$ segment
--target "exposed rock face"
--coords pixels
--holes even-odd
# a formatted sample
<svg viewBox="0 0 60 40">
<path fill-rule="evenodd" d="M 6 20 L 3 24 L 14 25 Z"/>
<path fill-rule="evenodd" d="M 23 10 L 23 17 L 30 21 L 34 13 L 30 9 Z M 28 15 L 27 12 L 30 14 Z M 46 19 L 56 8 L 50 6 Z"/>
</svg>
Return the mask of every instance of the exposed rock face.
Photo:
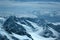
<svg viewBox="0 0 60 40">
<path fill-rule="evenodd" d="M 51 23 L 46 25 L 48 25 L 48 26 L 54 29 L 58 32 L 60 33 L 60 25 L 55 25 Z"/>
<path fill-rule="evenodd" d="M 3 28 L 7 33 L 12 34 L 12 33 L 18 34 L 18 35 L 23 36 L 25 35 L 33 40 L 32 35 L 27 32 L 28 28 L 31 28 L 29 30 L 31 29 L 33 33 L 35 33 L 38 34 L 39 36 L 45 37 L 44 38 L 49 38 L 52 37 L 52 38 L 56 38 L 56 36 L 54 35 L 52 31 L 53 31 L 55 30 L 59 32 L 59 30 L 58 29 L 59 27 L 56 27 L 60 25 L 53 25 L 53 24 L 48 24 L 45 20 L 45 19 L 39 19 L 39 18 L 28 18 L 28 17 L 26 18 L 24 17 L 19 18 L 15 16 L 11 16 L 4 22 L 4 24 L 3 24 Z M 12 37 L 14 40 L 20 40 L 12 36 Z M 54 29 L 54 30 L 50 30 L 49 27 Z M 42 35 L 39 35 L 40 32 L 42 31 Z M 24 40 L 28 40 L 28 39 L 24 39 Z M 25 25 L 24 27 L 23 25 Z M 36 29 L 38 29 L 36 30 Z M 41 30 L 41 29 L 43 29 Z M 40 31 L 38 32 L 38 31 Z M 35 25 L 36 24 L 36 25 Z M 40 28 L 40 29 L 39 29 Z M 27 30 L 26 30 L 27 29 Z M 43 31 L 42 30 L 43 30 Z M 30 31 L 29 31 L 30 32 Z M 37 33 L 36 33 L 37 32 Z M 58 38 L 59 38 L 59 37 Z"/>
<path fill-rule="evenodd" d="M 9 40 L 6 36 L 2 36 L 0 33 L 0 40 Z"/>
<path fill-rule="evenodd" d="M 23 26 L 16 23 L 18 20 L 16 19 L 19 19 L 14 16 L 10 16 L 5 22 L 3 26 L 4 26 L 4 28 L 7 32 L 11 34 L 11 33 L 15 33 L 21 35 L 26 35 L 33 40 L 30 34 L 28 34 Z"/>
</svg>

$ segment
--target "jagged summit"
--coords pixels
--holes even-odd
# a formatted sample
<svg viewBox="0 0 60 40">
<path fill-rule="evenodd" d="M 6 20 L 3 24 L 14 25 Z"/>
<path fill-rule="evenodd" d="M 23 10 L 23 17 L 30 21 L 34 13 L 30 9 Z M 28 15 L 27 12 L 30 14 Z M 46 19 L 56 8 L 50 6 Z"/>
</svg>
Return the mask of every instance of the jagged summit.
<svg viewBox="0 0 60 40">
<path fill-rule="evenodd" d="M 3 25 L 5 30 L 9 33 L 11 34 L 14 33 L 21 35 L 26 35 L 33 40 L 31 36 L 32 35 L 29 35 L 26 31 L 26 30 L 23 26 L 16 23 L 17 22 L 20 20 L 18 18 L 14 16 L 10 16 L 5 22 Z"/>
<path fill-rule="evenodd" d="M 18 40 L 20 38 L 16 37 L 16 33 L 17 35 L 22 36 L 26 35 L 29 38 L 33 40 L 37 40 L 37 39 L 35 39 L 35 37 L 37 38 L 37 37 L 39 37 L 38 39 L 40 40 L 40 36 L 42 38 L 41 40 L 43 40 L 44 37 L 44 40 L 46 40 L 47 38 L 50 38 L 50 39 L 48 39 L 49 40 L 52 38 L 54 39 L 54 38 L 57 38 L 59 34 L 60 35 L 58 31 L 56 31 L 57 28 L 55 29 L 55 27 L 56 25 L 50 25 L 50 24 L 48 24 L 48 22 L 46 22 L 46 20 L 42 18 L 41 20 L 40 18 L 29 18 L 29 17 L 20 17 L 20 18 L 15 16 L 11 16 L 7 18 L 3 25 L 2 25 L 3 27 L 1 29 L 3 28 L 4 29 L 4 31 L 2 31 L 3 32 L 6 31 L 6 33 L 8 33 L 9 37 L 11 35 L 14 35 L 10 37 L 15 40 L 15 39 Z M 21 37 L 22 39 L 21 40 L 23 40 L 23 38 Z M 57 32 L 55 33 L 55 32 Z M 8 39 L 8 37 L 7 38 Z M 50 38 L 50 37 L 52 37 Z M 1 30 L 0 30 L 1 31 Z M 57 35 L 56 35 L 57 34 Z M 6 35 L 5 35 L 6 36 Z M 27 40 L 28 40 L 28 39 Z"/>
</svg>

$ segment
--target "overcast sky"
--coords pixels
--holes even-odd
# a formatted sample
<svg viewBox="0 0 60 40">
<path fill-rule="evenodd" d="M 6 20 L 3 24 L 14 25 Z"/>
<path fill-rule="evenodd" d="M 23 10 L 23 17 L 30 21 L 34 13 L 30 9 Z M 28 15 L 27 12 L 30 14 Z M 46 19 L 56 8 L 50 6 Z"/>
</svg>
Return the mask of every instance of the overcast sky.
<svg viewBox="0 0 60 40">
<path fill-rule="evenodd" d="M 42 14 L 48 13 L 52 13 L 52 11 L 58 11 L 56 12 L 60 13 L 60 4 L 59 0 L 42 0 L 44 1 L 40 0 L 34 0 L 36 1 L 32 0 L 0 0 L 0 16 L 13 15 L 26 14 L 34 14 L 36 11 L 37 14 L 41 13 Z"/>
</svg>

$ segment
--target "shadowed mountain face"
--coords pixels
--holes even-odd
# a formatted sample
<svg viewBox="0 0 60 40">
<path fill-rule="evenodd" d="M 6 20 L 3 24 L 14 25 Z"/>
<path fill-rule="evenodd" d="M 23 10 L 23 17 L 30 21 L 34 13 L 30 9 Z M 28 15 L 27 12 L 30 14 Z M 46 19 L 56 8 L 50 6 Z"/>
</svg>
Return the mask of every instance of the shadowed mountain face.
<svg viewBox="0 0 60 40">
<path fill-rule="evenodd" d="M 20 20 L 14 16 L 10 16 L 5 22 L 3 25 L 5 30 L 9 33 L 11 34 L 14 33 L 21 35 L 26 35 L 33 40 L 30 34 L 27 33 L 25 28 L 23 26 L 16 23 L 17 22 Z"/>
<path fill-rule="evenodd" d="M 60 33 L 60 25 L 55 25 L 51 23 L 52 24 L 46 24 L 50 27 L 51 27 Z"/>
<path fill-rule="evenodd" d="M 60 35 L 59 33 L 60 33 L 60 30 L 57 30 L 60 29 L 59 27 L 60 25 L 54 25 L 54 24 L 50 24 L 46 22 L 45 19 L 41 19 L 41 18 L 29 18 L 29 17 L 21 17 L 20 18 L 15 16 L 10 16 L 9 18 L 7 18 L 7 20 L 4 23 L 2 28 L 9 34 L 13 35 L 13 33 L 20 35 L 20 36 L 23 36 L 25 35 L 31 39 L 33 40 L 36 40 L 36 39 L 34 39 L 35 37 L 34 35 L 37 34 L 37 35 L 45 38 L 50 38 L 50 39 L 47 39 L 47 40 L 50 40 L 51 38 L 57 38 L 59 40 L 60 37 L 58 37 L 54 34 L 55 30 L 57 31 L 58 34 L 57 35 Z M 11 36 L 11 38 L 13 38 L 14 40 L 19 40 L 18 38 L 16 38 L 16 36 Z M 31 34 L 35 33 L 34 35 Z M 28 40 L 28 39 L 25 39 L 25 40 Z M 8 38 L 6 40 L 8 40 Z M 3 39 L 3 38 L 0 38 Z M 52 37 L 50 38 L 50 37 Z M 40 40 L 40 38 L 39 39 Z M 43 40 L 43 38 L 42 39 Z M 3 31 L 2 32 L 3 32 Z M 36 36 L 37 37 L 37 36 Z M 5 40 L 5 39 L 4 40 Z M 22 39 L 23 40 L 23 39 Z M 45 40 L 46 40 L 46 39 Z"/>
<path fill-rule="evenodd" d="M 0 40 L 9 40 L 6 36 L 2 36 L 0 33 Z"/>
<path fill-rule="evenodd" d="M 16 21 L 17 18 L 14 16 L 13 18 L 12 16 L 8 18 L 5 22 L 3 26 L 4 26 L 5 30 L 7 30 L 9 33 L 10 31 L 18 33 L 18 31 L 22 32 L 25 31 L 23 32 L 27 31 L 23 28 L 23 26 L 17 24 Z M 14 29 L 16 30 L 13 30 Z"/>
</svg>

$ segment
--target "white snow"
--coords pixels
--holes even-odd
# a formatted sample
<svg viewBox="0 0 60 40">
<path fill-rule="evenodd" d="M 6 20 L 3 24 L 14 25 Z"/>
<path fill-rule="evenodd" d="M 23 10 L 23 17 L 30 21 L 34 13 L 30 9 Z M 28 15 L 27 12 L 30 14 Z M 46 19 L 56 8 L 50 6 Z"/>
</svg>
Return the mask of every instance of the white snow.
<svg viewBox="0 0 60 40">
<path fill-rule="evenodd" d="M 55 25 L 60 25 L 60 22 L 56 22 L 58 23 L 51 23 Z"/>
<path fill-rule="evenodd" d="M 1 29 L 0 28 L 0 33 L 2 36 L 6 36 L 9 40 L 13 40 L 11 37 L 5 30 Z"/>
<path fill-rule="evenodd" d="M 18 24 L 23 26 L 28 32 L 32 32 L 32 30 L 29 26 L 19 23 L 21 22 L 15 22 Z"/>
<path fill-rule="evenodd" d="M 33 25 L 37 30 L 38 31 L 32 31 L 31 27 L 30 29 L 29 26 L 22 24 L 18 22 L 16 22 L 20 25 L 25 26 L 23 27 L 28 30 L 26 31 L 31 35 L 34 40 L 55 40 L 57 38 L 45 38 L 42 36 L 41 36 L 43 33 L 44 32 L 43 27 L 39 27 L 37 24 L 27 20 L 27 21 Z M 50 28 L 50 30 L 54 32 L 55 34 L 55 30 L 54 30 Z M 57 32 L 56 31 L 56 33 L 57 33 Z M 40 35 L 39 36 L 39 34 L 40 34 Z"/>
<path fill-rule="evenodd" d="M 36 34 L 37 33 L 31 33 L 32 38 L 35 40 L 55 40 L 55 38 L 45 38 Z"/>
<path fill-rule="evenodd" d="M 27 35 L 21 36 L 17 34 L 13 33 L 12 32 L 12 36 L 13 36 L 19 39 L 20 40 L 29 39 L 32 40 L 26 36 Z"/>
<path fill-rule="evenodd" d="M 59 36 L 59 32 L 58 32 L 50 27 L 49 26 L 49 30 L 53 32 L 53 33 L 57 38 Z"/>
<path fill-rule="evenodd" d="M 5 18 L 1 17 L 0 16 L 0 20 L 5 20 Z"/>
<path fill-rule="evenodd" d="M 22 24 L 19 22 L 15 22 L 18 24 L 23 26 L 27 31 L 27 33 L 29 33 L 32 37 L 34 40 L 55 40 L 56 38 L 51 38 L 53 37 L 46 38 L 42 36 L 44 34 L 44 30 L 42 26 L 39 26 L 35 23 L 28 20 L 25 21 L 29 21 L 27 22 L 31 23 L 31 26 L 32 24 L 35 29 L 33 29 L 37 31 L 33 31 L 31 27 L 27 25 Z M 16 34 L 15 33 L 9 34 L 4 30 L 0 27 L 0 34 L 4 36 L 5 35 L 6 35 L 8 39 L 12 40 L 14 40 L 10 37 L 13 36 L 19 39 L 20 40 L 28 39 L 31 40 L 30 38 L 25 35 L 23 36 Z M 59 36 L 59 33 L 55 30 L 50 27 L 49 26 L 49 30 L 53 32 L 53 36 L 54 34 L 57 38 Z"/>
</svg>

